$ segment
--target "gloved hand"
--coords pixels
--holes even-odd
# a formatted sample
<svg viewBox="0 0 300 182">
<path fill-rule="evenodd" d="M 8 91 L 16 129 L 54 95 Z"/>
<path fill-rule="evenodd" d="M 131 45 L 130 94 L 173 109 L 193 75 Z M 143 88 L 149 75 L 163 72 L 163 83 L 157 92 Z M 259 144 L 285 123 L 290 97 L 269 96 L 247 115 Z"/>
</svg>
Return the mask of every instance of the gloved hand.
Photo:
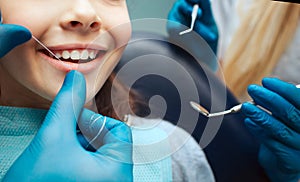
<svg viewBox="0 0 300 182">
<path fill-rule="evenodd" d="M 125 124 L 119 121 L 106 117 L 104 117 L 89 110 L 83 108 L 85 101 L 85 80 L 82 74 L 76 71 L 72 71 L 67 74 L 63 85 L 50 108 L 40 129 L 34 139 L 12 166 L 4 177 L 4 181 L 114 181 L 127 180 L 132 181 L 133 166 L 132 165 L 132 141 L 130 128 Z M 94 117 L 101 117 L 97 121 L 98 125 L 93 125 L 96 130 L 91 128 L 93 135 L 97 134 L 99 128 L 104 124 L 104 129 L 102 133 L 99 137 L 104 144 L 94 152 L 87 151 L 79 143 L 76 133 L 76 124 L 79 118 L 82 127 Z"/>
<path fill-rule="evenodd" d="M 191 15 L 194 4 L 199 4 L 199 8 L 196 21 L 195 22 L 194 31 L 198 33 L 208 44 L 215 54 L 216 54 L 218 42 L 218 36 L 219 38 L 217 26 L 214 19 L 211 8 L 210 0 L 178 0 L 173 6 L 170 12 L 169 11 L 168 20 L 178 22 L 178 24 L 170 22 L 168 22 L 167 27 L 169 33 L 171 37 L 175 39 L 181 38 L 185 35 L 179 35 L 179 31 L 180 32 L 187 28 L 180 25 L 182 24 L 190 28 L 191 20 Z"/>
<path fill-rule="evenodd" d="M 265 78 L 262 83 L 263 87 L 255 85 L 248 86 L 248 91 L 255 103 L 271 112 L 271 114 L 254 105 L 248 103 L 242 104 L 242 111 L 247 117 L 245 122 L 251 132 L 261 140 L 261 146 L 259 152 L 259 161 L 272 181 L 297 182 L 300 178 L 300 100 L 300 89 L 295 87 L 296 86 L 274 78 Z"/>
<path fill-rule="evenodd" d="M 18 25 L 6 24 L 2 24 L 2 22 L 0 22 L 0 58 L 7 54 L 9 51 L 20 44 L 21 44 L 31 39 L 31 34 L 29 30 L 24 27 Z M 0 11 L 0 20 L 2 16 Z"/>
</svg>

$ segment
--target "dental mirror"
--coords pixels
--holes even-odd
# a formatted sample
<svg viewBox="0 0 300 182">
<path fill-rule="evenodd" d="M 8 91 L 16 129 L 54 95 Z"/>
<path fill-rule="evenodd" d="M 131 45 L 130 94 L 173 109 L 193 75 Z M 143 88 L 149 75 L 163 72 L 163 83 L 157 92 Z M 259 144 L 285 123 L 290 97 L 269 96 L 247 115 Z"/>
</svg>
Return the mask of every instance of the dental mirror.
<svg viewBox="0 0 300 182">
<path fill-rule="evenodd" d="M 211 117 L 215 117 L 225 115 L 232 113 L 234 113 L 239 112 L 242 106 L 242 104 L 239 104 L 227 110 L 213 113 L 209 113 L 209 111 L 199 104 L 193 101 L 190 101 L 190 104 L 192 108 L 200 113 L 205 116 L 209 118 Z M 247 101 L 250 103 L 255 104 L 254 101 Z M 299 84 L 295 86 L 298 88 L 300 88 L 300 84 Z"/>
</svg>

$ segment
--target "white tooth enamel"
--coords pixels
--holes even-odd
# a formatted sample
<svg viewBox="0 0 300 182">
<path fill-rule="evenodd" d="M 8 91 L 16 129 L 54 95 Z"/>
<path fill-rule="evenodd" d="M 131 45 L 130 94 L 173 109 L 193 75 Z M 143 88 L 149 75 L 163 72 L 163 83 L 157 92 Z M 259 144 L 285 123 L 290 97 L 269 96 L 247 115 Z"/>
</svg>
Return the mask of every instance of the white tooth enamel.
<svg viewBox="0 0 300 182">
<path fill-rule="evenodd" d="M 56 55 L 55 53 L 56 57 L 61 58 L 62 57 L 60 53 L 56 53 Z"/>
<path fill-rule="evenodd" d="M 73 50 L 71 53 L 71 59 L 75 60 L 79 60 L 80 58 L 80 52 L 76 50 Z"/>
<path fill-rule="evenodd" d="M 94 51 L 91 51 L 89 54 L 90 59 L 95 59 L 96 55 Z"/>
<path fill-rule="evenodd" d="M 63 51 L 62 54 L 63 59 L 69 59 L 70 57 L 70 53 L 67 51 Z"/>
<path fill-rule="evenodd" d="M 87 60 L 89 57 L 89 52 L 87 50 L 83 50 L 81 53 L 81 57 L 79 57 L 83 60 Z"/>
</svg>

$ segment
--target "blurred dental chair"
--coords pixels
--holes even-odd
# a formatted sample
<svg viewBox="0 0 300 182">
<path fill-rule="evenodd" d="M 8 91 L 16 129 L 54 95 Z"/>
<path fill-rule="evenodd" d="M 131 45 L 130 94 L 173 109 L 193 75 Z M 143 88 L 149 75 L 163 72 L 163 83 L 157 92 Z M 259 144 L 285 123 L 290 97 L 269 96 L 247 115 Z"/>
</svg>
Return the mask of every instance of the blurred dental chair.
<svg viewBox="0 0 300 182">
<path fill-rule="evenodd" d="M 142 32 L 133 32 L 132 38 L 125 50 L 124 55 L 114 71 L 119 79 L 142 94 L 149 106 L 148 117 L 161 117 L 166 120 L 185 129 L 194 137 L 203 149 L 212 168 L 217 182 L 252 182 L 269 181 L 257 160 L 259 144 L 246 128 L 243 123 L 244 117 L 239 113 L 209 119 L 196 112 L 189 104 L 191 100 L 198 102 L 210 111 L 219 111 L 230 108 L 239 103 L 222 82 L 203 64 L 189 52 L 176 43 L 172 43 L 166 37 L 152 33 Z"/>
</svg>

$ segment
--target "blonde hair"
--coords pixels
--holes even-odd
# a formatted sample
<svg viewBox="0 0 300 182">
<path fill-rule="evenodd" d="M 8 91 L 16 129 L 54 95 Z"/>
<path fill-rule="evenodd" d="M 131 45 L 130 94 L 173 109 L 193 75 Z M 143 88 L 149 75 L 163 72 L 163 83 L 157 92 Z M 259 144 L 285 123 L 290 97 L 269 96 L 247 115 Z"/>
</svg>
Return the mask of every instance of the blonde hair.
<svg viewBox="0 0 300 182">
<path fill-rule="evenodd" d="M 258 84 L 264 76 L 267 76 L 271 74 L 279 59 L 292 39 L 297 27 L 300 14 L 300 5 L 295 3 L 290 3 L 276 2 L 268 0 L 255 0 L 247 12 L 241 19 L 241 24 L 234 36 L 226 52 L 224 59 L 223 72 L 226 84 L 233 93 L 239 98 L 243 97 L 246 93 L 247 86 L 254 83 Z"/>
</svg>

